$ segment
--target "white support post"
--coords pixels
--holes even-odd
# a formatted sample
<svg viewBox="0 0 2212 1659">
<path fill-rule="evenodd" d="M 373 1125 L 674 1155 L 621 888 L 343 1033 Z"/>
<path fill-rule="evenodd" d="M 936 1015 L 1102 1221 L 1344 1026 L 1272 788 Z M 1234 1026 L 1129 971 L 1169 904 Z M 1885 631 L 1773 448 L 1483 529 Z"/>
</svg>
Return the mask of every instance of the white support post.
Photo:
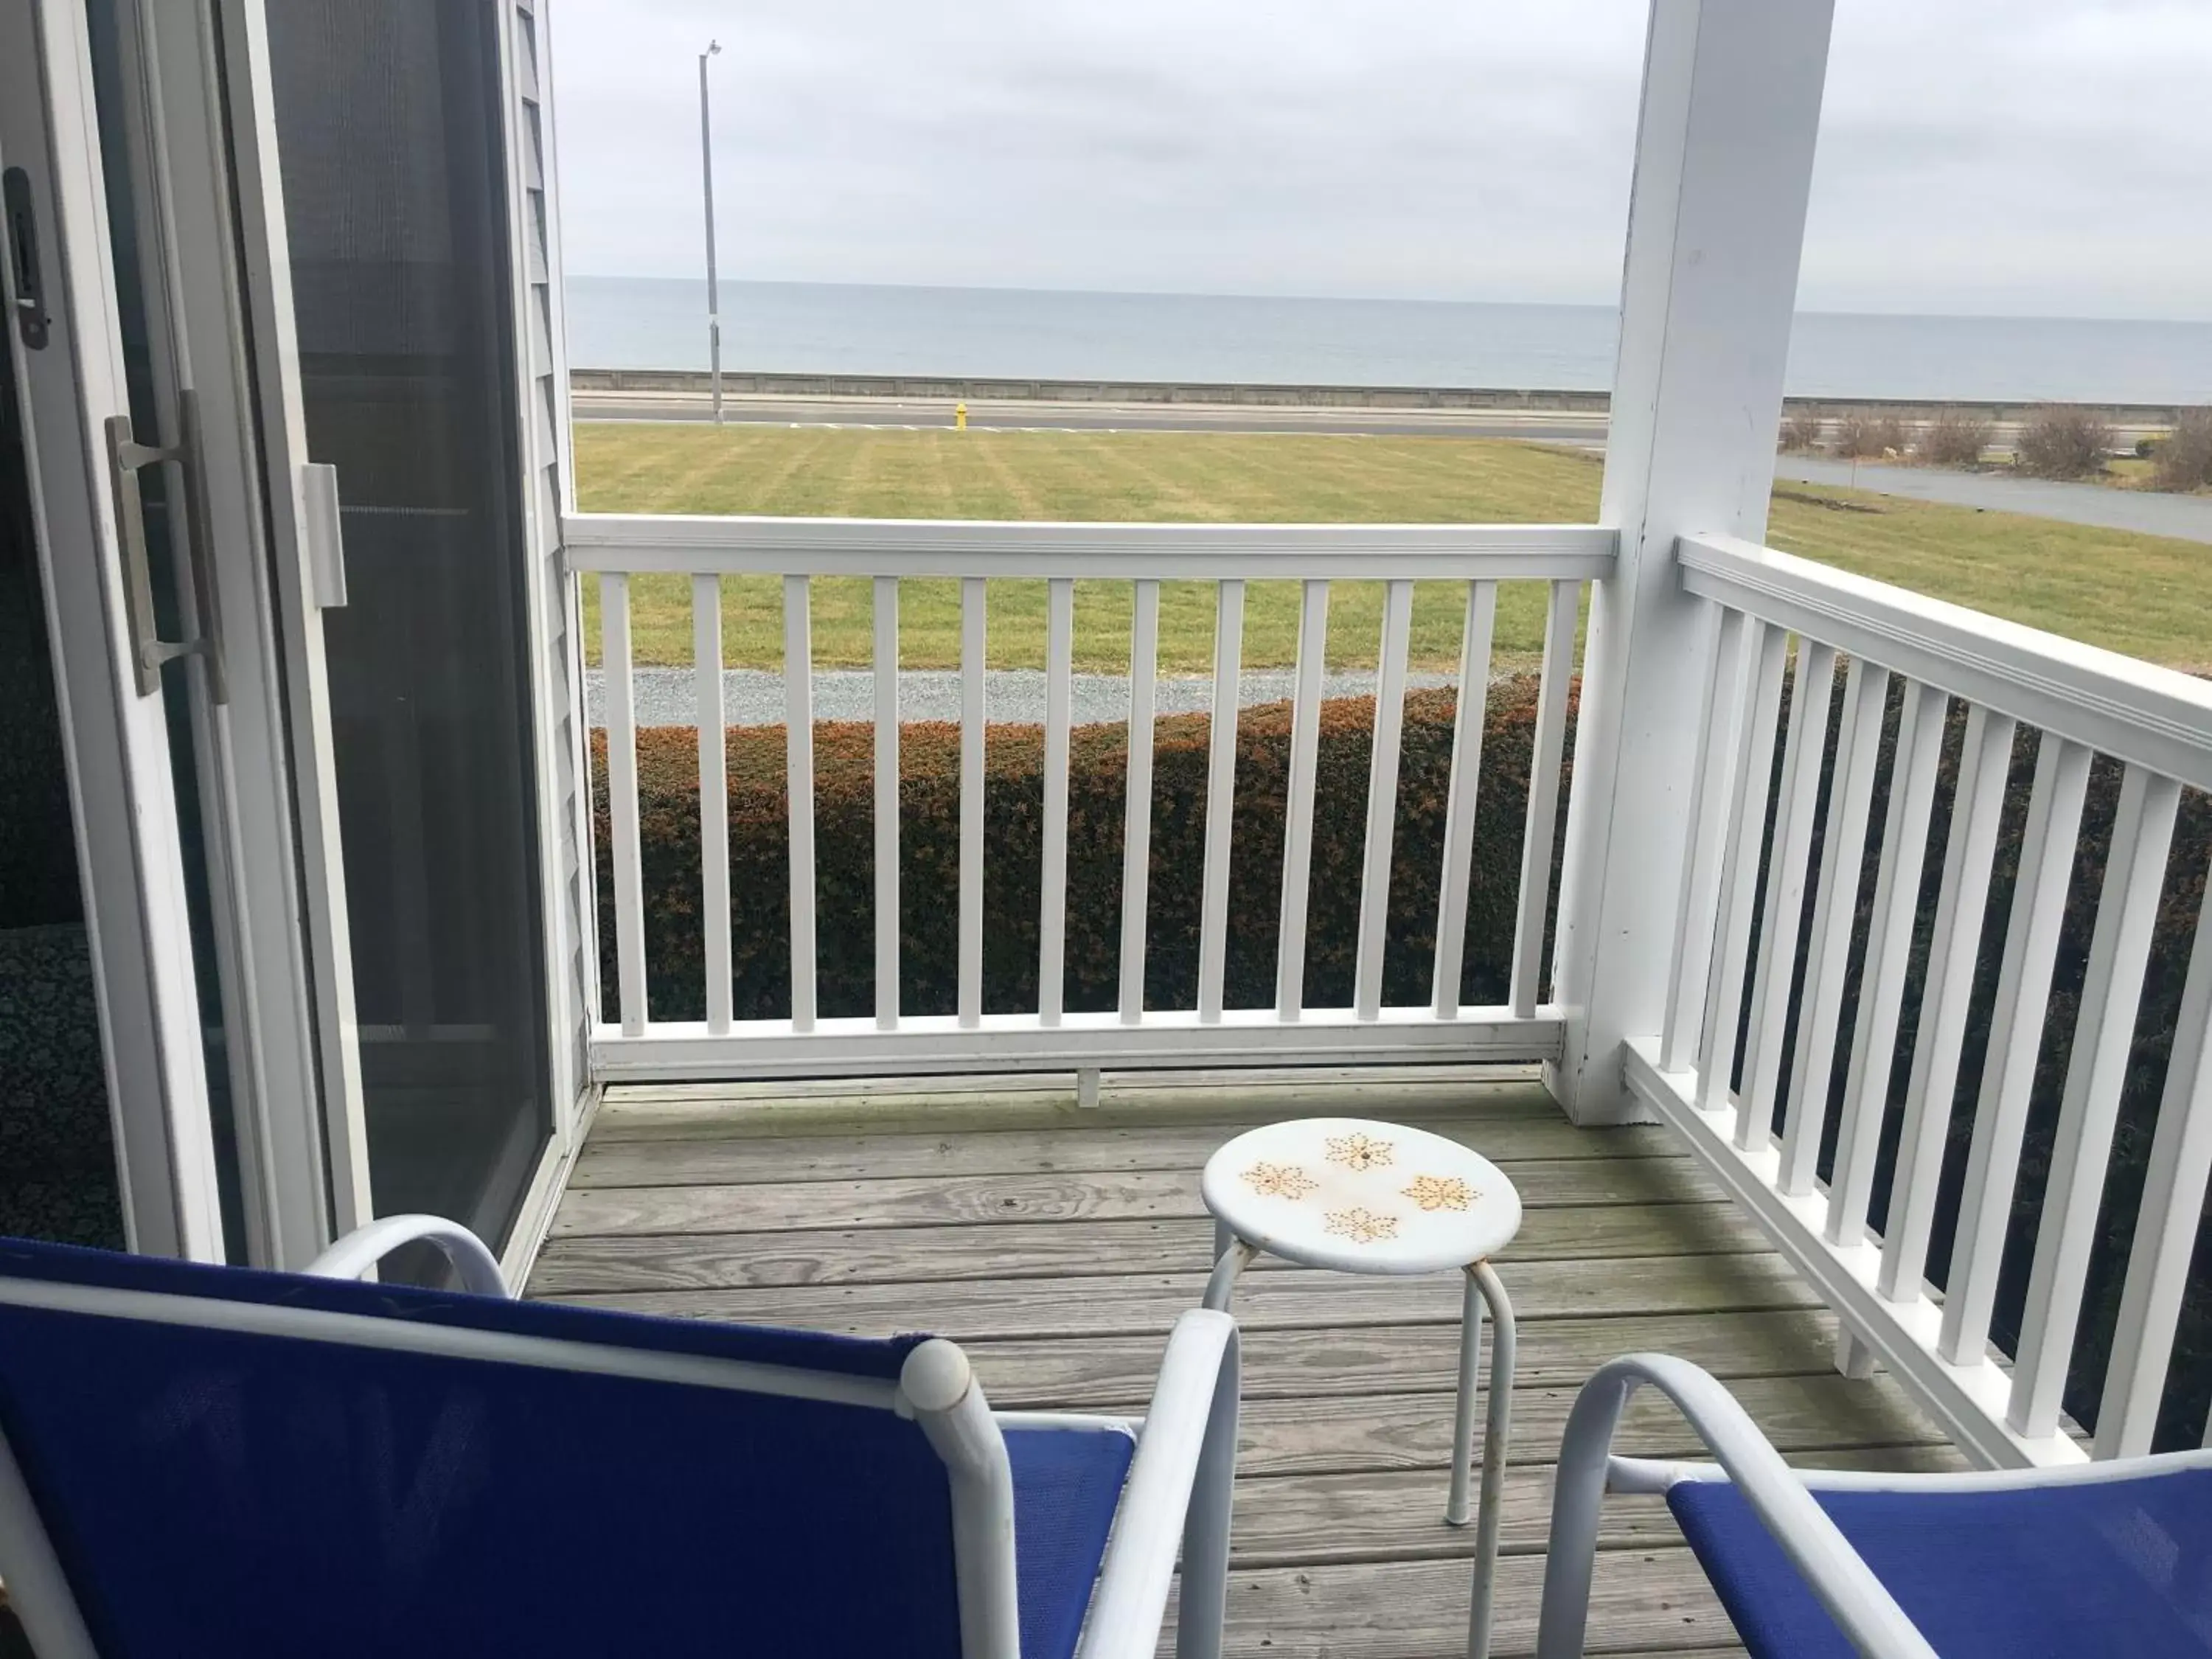
<svg viewBox="0 0 2212 1659">
<path fill-rule="evenodd" d="M 1680 589 L 1674 542 L 1710 527 L 1763 540 L 1832 17 L 1832 0 L 1655 0 L 1651 13 L 1624 281 L 1622 326 L 1601 520 L 1621 535 L 1616 574 L 1594 584 L 1565 848 L 1553 997 L 1567 1012 L 1564 1053 L 1547 1080 L 1577 1122 L 1614 1122 L 1640 1115 L 1622 1085 L 1622 1042 L 1662 1031 L 1699 740 L 1703 677 L 1694 672 L 1699 606 Z"/>
</svg>

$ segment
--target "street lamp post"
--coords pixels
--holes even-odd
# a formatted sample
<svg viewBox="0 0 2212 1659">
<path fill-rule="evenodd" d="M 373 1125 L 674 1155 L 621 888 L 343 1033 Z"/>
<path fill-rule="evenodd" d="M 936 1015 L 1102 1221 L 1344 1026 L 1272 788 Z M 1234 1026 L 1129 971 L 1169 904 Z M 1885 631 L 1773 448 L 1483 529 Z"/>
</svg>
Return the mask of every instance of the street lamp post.
<svg viewBox="0 0 2212 1659">
<path fill-rule="evenodd" d="M 710 40 L 708 47 L 699 57 L 699 65 L 706 264 L 713 418 L 717 426 L 722 422 L 722 386 L 714 225 L 708 61 L 720 51 L 718 42 Z"/>
</svg>

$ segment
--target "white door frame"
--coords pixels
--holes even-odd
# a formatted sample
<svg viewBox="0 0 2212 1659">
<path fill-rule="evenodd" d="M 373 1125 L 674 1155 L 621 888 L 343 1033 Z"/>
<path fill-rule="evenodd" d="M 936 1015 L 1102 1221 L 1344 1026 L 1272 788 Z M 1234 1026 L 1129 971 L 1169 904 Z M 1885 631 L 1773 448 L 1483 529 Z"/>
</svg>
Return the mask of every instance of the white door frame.
<svg viewBox="0 0 2212 1659">
<path fill-rule="evenodd" d="M 161 443 L 185 442 L 185 401 L 197 417 L 171 482 L 189 490 L 195 509 L 171 529 L 204 544 L 189 551 L 205 583 L 216 649 L 190 672 L 192 725 L 202 783 L 208 870 L 234 1108 L 248 1260 L 258 1266 L 301 1268 L 337 1236 L 371 1218 L 319 605 L 336 596 L 307 581 L 296 369 L 281 213 L 268 115 L 266 58 L 254 54 L 252 29 L 225 19 L 221 46 L 210 0 L 117 0 L 123 109 Z"/>
<path fill-rule="evenodd" d="M 106 421 L 128 411 L 88 43 L 82 9 L 61 0 L 0 0 L 0 167 L 23 167 L 31 184 L 47 343 L 39 350 L 15 344 L 32 498 L 46 604 L 128 1245 L 143 1252 L 221 1261 L 223 1240 L 168 739 L 161 697 L 139 690 L 114 496 L 107 476 Z M 15 329 L 21 301 L 13 258 L 0 284 L 8 326 Z"/>
<path fill-rule="evenodd" d="M 519 482 L 526 546 L 526 611 L 531 661 L 536 787 L 553 1133 L 520 1209 L 502 1261 L 512 1283 L 521 1283 L 543 1239 L 599 1094 L 587 1068 L 590 1040 L 597 1018 L 597 937 L 591 912 L 597 894 L 590 861 L 589 761 L 582 704 L 582 628 L 577 580 L 562 569 L 561 516 L 574 507 L 555 149 L 550 22 L 544 0 L 501 0 L 500 52 L 519 443 L 525 476 Z"/>
</svg>

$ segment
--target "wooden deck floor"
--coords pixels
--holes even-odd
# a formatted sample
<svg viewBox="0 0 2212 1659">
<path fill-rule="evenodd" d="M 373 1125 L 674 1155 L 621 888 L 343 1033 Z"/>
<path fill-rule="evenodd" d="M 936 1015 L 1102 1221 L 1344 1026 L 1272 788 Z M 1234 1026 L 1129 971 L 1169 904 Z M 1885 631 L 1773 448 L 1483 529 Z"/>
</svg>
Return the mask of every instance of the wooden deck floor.
<svg viewBox="0 0 2212 1659">
<path fill-rule="evenodd" d="M 1855 1467 L 1952 1468 L 1962 1462 L 1887 1378 L 1848 1382 L 1832 1369 L 1832 1319 L 1656 1128 L 1577 1130 L 1526 1079 L 1467 1073 L 1449 1079 L 1115 1085 L 1097 1109 L 1078 1110 L 1066 1090 L 668 1086 L 616 1091 L 601 1109 L 528 1286 L 532 1294 L 674 1314 L 866 1332 L 933 1330 L 968 1346 L 990 1397 L 999 1406 L 1141 1411 L 1170 1322 L 1200 1297 L 1211 1241 L 1196 1176 L 1208 1152 L 1238 1127 L 1284 1116 L 1341 1113 L 1416 1123 L 1462 1138 L 1508 1170 L 1528 1206 L 1520 1237 L 1498 1261 L 1522 1323 L 1497 1631 L 1500 1656 L 1532 1650 L 1553 1461 L 1574 1389 L 1596 1364 L 1624 1352 L 1654 1348 L 1691 1357 L 1726 1380 L 1793 1460 Z M 1459 1291 L 1455 1279 L 1353 1279 L 1268 1263 L 1255 1268 L 1238 1293 L 1247 1366 L 1230 1632 L 1234 1654 L 1398 1659 L 1459 1653 L 1463 1644 L 1472 1534 L 1442 1524 Z M 1657 1500 L 1610 1501 L 1590 1650 L 1717 1653 L 1735 1650 L 1733 1630 Z M 1640 1400 L 1621 1449 L 1657 1455 L 1695 1452 L 1678 1419 Z"/>
</svg>

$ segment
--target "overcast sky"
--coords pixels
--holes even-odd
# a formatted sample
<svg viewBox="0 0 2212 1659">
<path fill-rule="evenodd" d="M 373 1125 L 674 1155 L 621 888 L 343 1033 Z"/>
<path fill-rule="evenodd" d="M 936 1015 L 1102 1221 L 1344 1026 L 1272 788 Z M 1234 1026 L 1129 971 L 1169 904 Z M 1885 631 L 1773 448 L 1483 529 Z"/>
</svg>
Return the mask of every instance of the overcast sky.
<svg viewBox="0 0 2212 1659">
<path fill-rule="evenodd" d="M 721 270 L 738 278 L 1423 298 L 1610 301 L 1617 292 L 1646 7 L 1643 0 L 559 0 L 552 13 L 566 265 L 572 273 L 695 276 L 702 265 L 696 56 L 712 35 Z M 1839 0 L 1800 301 L 1804 308 L 2212 319 L 2212 0 Z"/>
</svg>

